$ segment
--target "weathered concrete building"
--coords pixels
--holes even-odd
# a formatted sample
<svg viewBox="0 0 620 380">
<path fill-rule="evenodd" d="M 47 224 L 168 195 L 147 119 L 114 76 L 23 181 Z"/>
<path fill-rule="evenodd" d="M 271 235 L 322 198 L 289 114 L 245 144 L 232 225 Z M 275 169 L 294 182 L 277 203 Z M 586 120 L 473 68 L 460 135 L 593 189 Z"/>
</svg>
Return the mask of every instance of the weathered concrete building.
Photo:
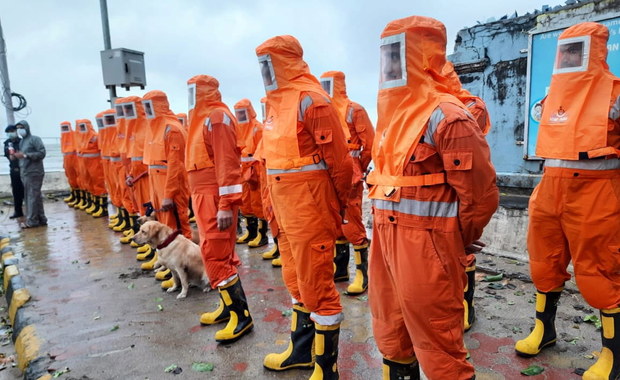
<svg viewBox="0 0 620 380">
<path fill-rule="evenodd" d="M 555 43 L 561 29 L 585 21 L 599 21 L 610 27 L 610 55 L 608 59 L 611 70 L 620 76 L 620 54 L 618 47 L 620 16 L 620 1 L 608 0 L 580 1 L 570 0 L 563 6 L 549 7 L 521 16 L 504 16 L 500 20 L 478 25 L 461 30 L 457 36 L 454 53 L 450 56 L 465 88 L 482 98 L 488 106 L 493 126 L 487 138 L 492 150 L 493 161 L 497 171 L 499 186 L 533 188 L 538 181 L 542 170 L 542 161 L 533 157 L 538 123 L 530 118 L 530 107 L 537 99 L 527 93 L 542 81 L 531 72 L 541 66 L 550 73 L 543 80 L 549 81 L 555 52 Z M 538 57 L 534 55 L 535 48 L 539 49 Z M 542 40 L 550 40 L 545 46 Z M 542 57 L 543 53 L 552 58 Z M 544 83 L 542 89 L 544 97 Z"/>
</svg>

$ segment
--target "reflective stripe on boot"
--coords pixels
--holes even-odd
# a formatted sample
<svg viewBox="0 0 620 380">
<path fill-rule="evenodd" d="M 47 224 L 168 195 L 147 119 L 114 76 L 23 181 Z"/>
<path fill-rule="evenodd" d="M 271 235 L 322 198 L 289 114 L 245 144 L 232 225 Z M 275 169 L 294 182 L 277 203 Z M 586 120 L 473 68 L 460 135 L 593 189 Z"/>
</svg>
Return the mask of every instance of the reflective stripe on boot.
<svg viewBox="0 0 620 380">
<path fill-rule="evenodd" d="M 463 303 L 464 307 L 464 331 L 468 331 L 472 326 L 476 319 L 475 315 L 475 311 L 473 302 L 475 286 L 475 279 L 476 267 L 477 266 L 473 265 L 466 268 L 467 282 L 466 286 L 464 290 L 464 299 Z"/>
<path fill-rule="evenodd" d="M 589 368 L 583 375 L 583 380 L 615 380 L 620 379 L 620 308 L 601 310 L 601 319 L 602 325 L 601 329 L 602 345 L 601 353 L 596 363 Z"/>
<path fill-rule="evenodd" d="M 349 248 L 349 242 L 345 240 L 337 240 L 335 245 L 334 260 L 334 281 L 336 282 L 349 281 L 349 274 L 348 267 L 350 255 Z"/>
<path fill-rule="evenodd" d="M 419 363 L 415 357 L 407 360 L 389 360 L 383 357 L 383 380 L 420 380 L 420 370 Z"/>
<path fill-rule="evenodd" d="M 203 325 L 210 325 L 219 323 L 230 320 L 230 314 L 228 309 L 224 303 L 220 292 L 219 303 L 216 311 L 203 313 L 200 318 L 200 323 Z"/>
<path fill-rule="evenodd" d="M 368 267 L 368 243 L 357 246 L 355 245 L 353 246 L 354 250 L 355 264 L 356 266 L 355 277 L 352 283 L 348 287 L 346 291 L 346 295 L 358 295 L 365 292 L 367 290 L 368 282 L 368 277 L 367 273 Z"/>
<path fill-rule="evenodd" d="M 314 368 L 314 346 L 315 328 L 314 323 L 310 318 L 310 311 L 298 305 L 293 305 L 293 311 L 291 325 L 291 338 L 287 349 L 282 353 L 272 353 L 267 355 L 264 360 L 264 367 L 270 370 L 277 371 L 281 371 L 291 369 L 310 369 Z"/>
<path fill-rule="evenodd" d="M 220 343 L 231 343 L 237 340 L 251 331 L 253 327 L 253 321 L 248 308 L 247 300 L 242 287 L 239 277 L 238 276 L 231 282 L 223 286 L 218 288 L 225 305 L 228 309 L 230 314 L 230 318 L 226 326 L 222 329 L 216 332 L 215 336 L 215 340 Z"/>
<path fill-rule="evenodd" d="M 337 366 L 338 352 L 338 345 L 340 328 L 340 324 L 325 326 L 315 323 L 315 366 L 310 380 L 339 380 L 339 375 Z"/>
<path fill-rule="evenodd" d="M 252 240 L 248 242 L 248 247 L 254 248 L 261 247 L 268 244 L 268 234 L 267 236 L 268 226 L 266 220 L 258 219 L 258 228 L 256 237 Z"/>
<path fill-rule="evenodd" d="M 279 257 L 280 255 L 277 238 L 273 238 L 274 242 L 273 246 L 272 247 L 269 251 L 265 252 L 261 255 L 264 260 L 272 260 Z"/>
<path fill-rule="evenodd" d="M 536 313 L 535 326 L 533 330 L 527 338 L 518 341 L 515 345 L 515 350 L 518 355 L 525 357 L 529 357 L 536 356 L 543 348 L 555 345 L 556 341 L 555 320 L 557 305 L 559 299 L 563 288 L 559 288 L 549 293 L 537 292 L 536 297 Z"/>
</svg>

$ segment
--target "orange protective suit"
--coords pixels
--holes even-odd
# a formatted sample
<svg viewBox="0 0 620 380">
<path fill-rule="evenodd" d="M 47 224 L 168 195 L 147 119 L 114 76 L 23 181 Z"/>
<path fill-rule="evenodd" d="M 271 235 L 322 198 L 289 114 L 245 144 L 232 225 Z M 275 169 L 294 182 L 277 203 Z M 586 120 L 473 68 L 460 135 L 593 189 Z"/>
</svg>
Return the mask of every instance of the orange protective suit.
<svg viewBox="0 0 620 380">
<path fill-rule="evenodd" d="M 114 144 L 117 132 L 116 115 L 115 110 L 110 109 L 103 112 L 101 118 L 104 128 L 99 134 L 99 145 L 102 156 L 102 163 L 105 181 L 108 191 L 108 195 L 110 200 L 113 205 L 118 206 L 118 199 L 116 198 L 117 188 L 117 177 L 112 167 L 111 157 L 116 154 L 115 151 Z"/>
<path fill-rule="evenodd" d="M 124 104 L 127 98 L 116 98 L 115 105 L 118 121 L 116 144 L 118 148 L 119 158 L 110 159 L 113 163 L 114 172 L 117 176 L 118 194 L 121 202 L 121 206 L 126 209 L 129 214 L 136 214 L 138 211 L 137 204 L 133 196 L 133 193 L 126 183 L 126 179 L 131 169 L 131 160 L 127 157 L 129 136 L 128 125 L 124 112 Z"/>
<path fill-rule="evenodd" d="M 78 156 L 82 159 L 83 170 L 82 174 L 86 176 L 85 183 L 85 187 L 93 196 L 102 196 L 106 194 L 105 181 L 104 183 L 103 168 L 101 162 L 101 156 L 98 144 L 98 135 L 91 123 L 88 119 L 76 120 L 76 124 L 81 135 L 80 144 L 77 148 Z"/>
<path fill-rule="evenodd" d="M 78 166 L 76 150 L 74 139 L 75 134 L 71 127 L 71 122 L 65 121 L 60 124 L 61 134 L 61 151 L 63 155 L 63 166 L 68 183 L 72 189 L 79 189 L 78 176 Z"/>
<path fill-rule="evenodd" d="M 260 152 L 267 170 L 269 192 L 279 228 L 279 242 L 283 266 L 283 278 L 292 297 L 311 311 L 312 319 L 320 325 L 337 325 L 343 318 L 339 295 L 333 280 L 333 259 L 334 245 L 340 229 L 341 215 L 347 204 L 351 187 L 352 165 L 339 115 L 315 77 L 310 74 L 308 66 L 303 59 L 303 51 L 298 41 L 293 36 L 277 36 L 266 41 L 256 49 L 263 76 L 268 102 L 267 119 L 264 126 Z"/>
<path fill-rule="evenodd" d="M 456 97 L 465 105 L 476 121 L 484 136 L 486 136 L 490 130 L 491 126 L 491 120 L 486 105 L 482 99 L 472 94 L 467 90 L 463 88 L 457 73 L 454 69 L 454 66 L 451 62 L 447 61 L 443 68 L 442 75 L 445 78 L 441 81 L 447 85 L 447 91 Z"/>
<path fill-rule="evenodd" d="M 140 98 L 136 96 L 125 97 L 123 105 L 124 117 L 127 128 L 127 156 L 130 161 L 130 167 L 126 180 L 132 183 L 130 190 L 133 196 L 134 201 L 138 211 L 141 215 L 145 215 L 146 207 L 143 205 L 150 201 L 150 190 L 148 176 L 148 168 L 143 162 L 143 156 L 146 132 L 149 124 L 144 111 Z"/>
<path fill-rule="evenodd" d="M 382 354 L 387 360 L 409 362 L 416 357 L 429 380 L 449 379 L 460 380 L 471 379 L 474 374 L 473 366 L 466 361 L 466 351 L 463 344 L 463 291 L 466 279 L 464 268 L 466 259 L 464 247 L 479 238 L 498 204 L 498 192 L 488 146 L 474 119 L 459 100 L 446 92 L 445 85 L 437 80 L 445 63 L 446 32 L 443 24 L 432 18 L 413 16 L 388 23 L 381 36 L 381 79 L 378 97 L 378 121 L 372 156 L 376 167 L 366 180 L 373 185 L 368 196 L 373 200 L 374 223 L 369 266 L 369 298 L 375 339 Z"/>
<path fill-rule="evenodd" d="M 348 138 L 349 155 L 352 157 L 353 165 L 352 188 L 349 198 L 345 216 L 348 223 L 341 225 L 345 238 L 355 246 L 359 246 L 367 242 L 366 230 L 363 223 L 362 215 L 363 179 L 371 159 L 372 145 L 374 137 L 374 129 L 365 109 L 357 103 L 350 101 L 346 92 L 345 74 L 339 71 L 331 71 L 321 74 L 321 82 L 325 90 L 329 92 L 335 106 L 341 114 L 345 129 L 344 133 Z"/>
<path fill-rule="evenodd" d="M 566 269 L 572 259 L 577 284 L 585 300 L 593 307 L 600 309 L 613 309 L 620 305 L 620 189 L 620 79 L 610 72 L 606 63 L 608 31 L 602 24 L 587 22 L 566 29 L 559 37 L 556 64 L 548 95 L 544 102 L 536 150 L 537 155 L 546 159 L 543 177 L 531 196 L 529 207 L 530 221 L 528 235 L 528 248 L 533 282 L 539 291 L 547 292 L 560 287 L 571 277 Z M 564 49 L 578 48 L 575 63 Z M 585 41 L 589 40 L 589 53 Z"/>
<path fill-rule="evenodd" d="M 187 134 L 175 115 L 170 109 L 166 95 L 162 91 L 154 90 L 144 95 L 142 102 L 149 124 L 145 137 L 145 143 L 143 155 L 143 161 L 148 167 L 148 171 L 150 190 L 150 199 L 157 214 L 158 220 L 172 228 L 180 230 L 184 236 L 191 239 L 191 230 L 188 218 L 188 201 L 190 196 L 184 162 L 184 154 Z M 171 200 L 175 206 L 169 210 L 162 210 L 162 204 L 165 200 Z"/>
<path fill-rule="evenodd" d="M 185 152 L 185 168 L 187 169 L 192 197 L 192 202 L 200 236 L 200 244 L 205 269 L 214 288 L 237 273 L 237 268 L 241 263 L 235 251 L 237 212 L 242 199 L 242 182 L 239 150 L 237 149 L 236 122 L 235 118 L 221 99 L 218 80 L 208 75 L 197 75 L 188 80 L 188 86 L 194 97 L 190 102 L 189 119 L 189 134 Z M 233 211 L 233 222 L 227 230 L 219 230 L 216 217 L 219 210 Z"/>
<path fill-rule="evenodd" d="M 261 219 L 264 219 L 261 196 L 260 175 L 260 162 L 254 156 L 257 147 L 262 137 L 262 126 L 256 119 L 256 113 L 249 99 L 243 99 L 235 104 L 234 108 L 237 121 L 237 145 L 241 152 L 241 158 L 243 187 L 242 204 L 240 208 L 241 212 L 244 216 L 254 216 Z"/>
</svg>

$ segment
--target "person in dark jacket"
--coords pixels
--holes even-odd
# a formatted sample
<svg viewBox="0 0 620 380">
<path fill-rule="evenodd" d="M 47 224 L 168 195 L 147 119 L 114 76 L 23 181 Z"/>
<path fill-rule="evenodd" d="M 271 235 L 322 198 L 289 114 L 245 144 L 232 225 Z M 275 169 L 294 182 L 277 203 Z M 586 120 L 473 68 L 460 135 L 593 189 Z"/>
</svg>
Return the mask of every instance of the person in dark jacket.
<svg viewBox="0 0 620 380">
<path fill-rule="evenodd" d="M 19 160 L 12 154 L 19 150 L 20 140 L 15 125 L 8 125 L 5 130 L 8 138 L 4 142 L 4 154 L 9 161 L 9 166 L 11 185 L 14 204 L 14 213 L 8 218 L 12 219 L 22 217 L 23 213 L 24 186 L 21 180 L 19 162 Z"/>
<path fill-rule="evenodd" d="M 29 228 L 47 225 L 47 219 L 44 212 L 41 190 L 44 176 L 44 172 L 43 159 L 45 158 L 46 152 L 44 145 L 40 137 L 31 134 L 29 125 L 24 119 L 16 124 L 18 134 L 22 139 L 19 150 L 14 155 L 19 161 L 21 173 L 21 178 L 24 185 L 26 197 L 27 217 L 26 221 L 20 225 L 23 228 Z"/>
</svg>

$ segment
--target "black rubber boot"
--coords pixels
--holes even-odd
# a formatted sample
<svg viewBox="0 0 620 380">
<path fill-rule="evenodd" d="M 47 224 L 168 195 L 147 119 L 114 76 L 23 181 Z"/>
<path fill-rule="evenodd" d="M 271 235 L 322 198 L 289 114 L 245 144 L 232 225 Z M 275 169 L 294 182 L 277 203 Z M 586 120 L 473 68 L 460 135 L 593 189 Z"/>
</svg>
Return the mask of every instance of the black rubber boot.
<svg viewBox="0 0 620 380">
<path fill-rule="evenodd" d="M 363 293 L 367 290 L 368 284 L 368 241 L 367 243 L 357 246 L 353 245 L 354 251 L 356 269 L 354 281 L 348 286 L 346 293 L 348 295 L 358 295 Z"/>
<path fill-rule="evenodd" d="M 236 244 L 246 244 L 250 242 L 256 238 L 258 231 L 258 219 L 253 216 L 245 217 L 247 224 L 247 228 L 246 232 L 237 239 Z"/>
<path fill-rule="evenodd" d="M 466 267 L 467 282 L 466 287 L 464 290 L 464 313 L 465 311 L 464 320 L 464 331 L 468 331 L 472 326 L 476 318 L 475 314 L 475 310 L 473 302 L 475 286 L 475 278 L 476 268 L 475 263 L 472 266 Z"/>
<path fill-rule="evenodd" d="M 310 318 L 310 311 L 299 305 L 293 305 L 293 312 L 291 324 L 291 338 L 287 349 L 282 353 L 272 353 L 267 355 L 264 360 L 264 367 L 270 370 L 277 371 L 282 371 L 290 369 L 314 369 L 314 347 L 315 328 L 314 323 Z"/>
<path fill-rule="evenodd" d="M 555 345 L 556 341 L 555 319 L 557 308 L 557 304 L 563 288 L 560 288 L 555 291 L 545 293 L 538 291 L 536 295 L 536 313 L 535 326 L 533 330 L 527 338 L 518 341 L 515 346 L 515 350 L 518 355 L 524 357 L 532 357 L 538 355 L 543 348 Z"/>
<path fill-rule="evenodd" d="M 315 366 L 310 380 L 339 380 L 339 375 L 337 366 L 338 354 L 338 344 L 339 340 L 340 324 L 326 326 L 315 323 Z"/>
<path fill-rule="evenodd" d="M 616 380 L 620 379 L 620 307 L 613 309 L 601 310 L 601 321 L 602 325 L 601 329 L 602 345 L 601 353 L 596 363 L 589 368 L 583 375 L 583 380 L 596 380 L 600 379 L 611 380 Z"/>
<path fill-rule="evenodd" d="M 253 327 L 253 320 L 250 314 L 246 297 L 238 276 L 230 283 L 218 288 L 222 297 L 222 299 L 230 314 L 230 318 L 226 326 L 222 329 L 216 332 L 215 336 L 215 340 L 220 343 L 231 343 L 239 339 L 251 331 Z"/>
<path fill-rule="evenodd" d="M 272 260 L 277 258 L 280 257 L 280 253 L 278 244 L 278 240 L 277 238 L 273 238 L 274 242 L 274 244 L 272 248 L 266 252 L 262 253 L 262 258 L 265 260 Z"/>
<path fill-rule="evenodd" d="M 335 245 L 334 268 L 334 281 L 336 282 L 349 281 L 349 274 L 348 267 L 350 255 L 349 248 L 349 242 L 345 240 L 337 240 Z"/>
<path fill-rule="evenodd" d="M 383 358 L 383 380 L 420 380 L 420 370 L 419 363 L 415 357 L 410 360 L 404 361 L 394 361 Z"/>
<path fill-rule="evenodd" d="M 268 224 L 266 220 L 262 219 L 258 219 L 258 226 L 257 233 L 256 237 L 252 240 L 248 242 L 248 247 L 254 248 L 261 247 L 268 244 L 268 234 L 267 236 L 268 228 Z"/>
</svg>

